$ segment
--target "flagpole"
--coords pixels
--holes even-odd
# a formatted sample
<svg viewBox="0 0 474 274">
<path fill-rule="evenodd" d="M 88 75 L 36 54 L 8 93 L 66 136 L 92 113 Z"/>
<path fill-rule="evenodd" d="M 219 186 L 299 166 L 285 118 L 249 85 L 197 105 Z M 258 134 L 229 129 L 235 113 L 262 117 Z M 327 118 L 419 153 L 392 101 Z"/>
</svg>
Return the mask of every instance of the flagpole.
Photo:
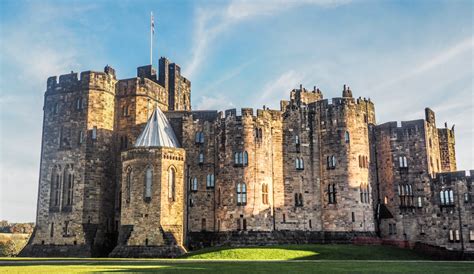
<svg viewBox="0 0 474 274">
<path fill-rule="evenodd" d="M 151 11 L 151 15 L 150 30 L 150 65 L 152 65 L 152 57 L 153 41 L 153 26 L 154 22 L 153 18 L 153 14 Z"/>
</svg>

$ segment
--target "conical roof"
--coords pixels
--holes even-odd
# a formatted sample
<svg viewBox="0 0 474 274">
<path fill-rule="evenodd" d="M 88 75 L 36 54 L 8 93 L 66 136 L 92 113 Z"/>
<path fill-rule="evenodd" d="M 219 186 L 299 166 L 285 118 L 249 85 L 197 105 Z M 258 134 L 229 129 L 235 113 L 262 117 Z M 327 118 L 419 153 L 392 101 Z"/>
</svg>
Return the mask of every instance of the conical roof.
<svg viewBox="0 0 474 274">
<path fill-rule="evenodd" d="M 175 135 L 173 130 L 166 117 L 160 109 L 156 106 L 144 129 L 139 136 L 135 143 L 135 147 L 179 147 L 179 143 Z"/>
</svg>

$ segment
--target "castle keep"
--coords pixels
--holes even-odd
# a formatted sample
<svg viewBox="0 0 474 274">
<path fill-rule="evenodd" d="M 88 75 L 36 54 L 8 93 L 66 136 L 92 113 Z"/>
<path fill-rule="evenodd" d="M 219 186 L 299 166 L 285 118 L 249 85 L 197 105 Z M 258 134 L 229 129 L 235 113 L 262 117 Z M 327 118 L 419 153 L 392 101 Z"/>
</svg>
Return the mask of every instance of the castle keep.
<svg viewBox="0 0 474 274">
<path fill-rule="evenodd" d="M 28 245 L 22 252 L 22 256 L 83 256 L 162 257 L 177 256 L 187 250 L 209 245 L 230 244 L 242 245 L 250 244 L 351 242 L 361 238 L 405 246 L 423 244 L 465 252 L 474 252 L 474 237 L 472 169 L 469 176 L 456 170 L 454 128 L 437 128 L 434 112 L 427 107 L 424 119 L 377 124 L 374 103 L 369 99 L 354 97 L 349 86 L 344 86 L 340 97 L 326 100 L 319 88 L 308 90 L 301 86 L 291 91 L 289 100 L 281 101 L 279 110 L 242 108 L 223 111 L 191 110 L 191 82 L 181 75 L 179 66 L 161 57 L 158 72 L 150 65 L 137 68 L 137 77 L 118 80 L 112 67 L 106 66 L 103 72 L 85 71 L 48 78 L 44 101 L 44 112 L 36 228 Z"/>
</svg>

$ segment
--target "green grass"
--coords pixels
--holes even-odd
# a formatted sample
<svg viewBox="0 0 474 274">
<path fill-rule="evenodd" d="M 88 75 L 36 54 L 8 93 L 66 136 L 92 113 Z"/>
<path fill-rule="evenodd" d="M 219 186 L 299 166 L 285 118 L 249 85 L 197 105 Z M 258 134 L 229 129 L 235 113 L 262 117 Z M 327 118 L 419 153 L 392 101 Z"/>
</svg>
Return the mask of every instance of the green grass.
<svg viewBox="0 0 474 274">
<path fill-rule="evenodd" d="M 209 248 L 188 254 L 178 259 L 107 259 L 93 258 L 89 259 L 73 258 L 20 258 L 6 259 L 0 258 L 0 273 L 76 273 L 99 272 L 149 272 L 172 273 L 273 273 L 388 273 L 474 273 L 474 262 L 446 262 L 430 261 L 425 257 L 410 250 L 384 246 L 325 245 L 283 245 L 279 246 L 230 248 L 229 247 Z"/>
<path fill-rule="evenodd" d="M 387 246 L 367 246 L 345 245 L 334 245 L 309 244 L 307 245 L 287 245 L 256 247 L 249 247 L 233 248 L 227 247 L 213 248 L 209 248 L 186 254 L 183 258 L 220 260 L 218 259 L 249 260 L 346 260 L 425 260 L 430 258 L 410 250 Z"/>
<path fill-rule="evenodd" d="M 158 262 L 144 262 L 102 263 L 94 262 L 77 264 L 73 263 L 61 264 L 58 263 L 52 264 L 33 265 L 11 266 L 0 267 L 0 272 L 9 273 L 74 273 L 97 272 L 149 272 L 174 273 L 272 273 L 363 273 L 450 273 L 473 273 L 474 264 L 466 262 L 411 262 L 403 261 L 399 262 L 349 261 L 327 261 L 299 262 L 295 261 L 287 262 L 202 262 L 189 261 L 188 263 L 179 262 L 175 263 L 162 263 Z"/>
</svg>

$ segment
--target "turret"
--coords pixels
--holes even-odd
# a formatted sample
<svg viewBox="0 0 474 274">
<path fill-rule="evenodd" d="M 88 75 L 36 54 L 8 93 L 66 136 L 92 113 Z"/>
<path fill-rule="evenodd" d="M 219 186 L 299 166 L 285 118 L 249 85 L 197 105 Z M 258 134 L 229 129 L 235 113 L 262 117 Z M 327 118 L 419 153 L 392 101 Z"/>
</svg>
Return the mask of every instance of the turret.
<svg viewBox="0 0 474 274">
<path fill-rule="evenodd" d="M 347 86 L 345 85 L 344 84 L 343 89 L 342 97 L 347 97 L 352 98 L 352 91 L 351 91 L 349 86 L 345 87 Z"/>
</svg>

